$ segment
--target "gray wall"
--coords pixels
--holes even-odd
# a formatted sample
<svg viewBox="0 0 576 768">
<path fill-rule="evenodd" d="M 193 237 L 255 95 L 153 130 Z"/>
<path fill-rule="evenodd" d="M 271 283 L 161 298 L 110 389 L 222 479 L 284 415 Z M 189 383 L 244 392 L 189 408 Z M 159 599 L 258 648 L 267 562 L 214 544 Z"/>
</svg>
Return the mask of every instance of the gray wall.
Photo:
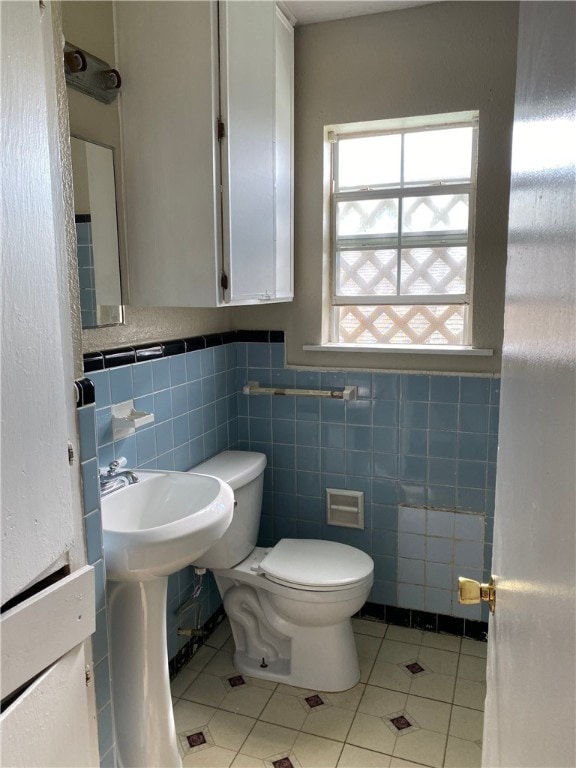
<svg viewBox="0 0 576 768">
<path fill-rule="evenodd" d="M 83 350 L 89 351 L 145 341 L 175 338 L 237 328 L 286 329 L 288 363 L 299 367 L 385 369 L 496 373 L 500 368 L 509 182 L 509 170 L 517 30 L 517 4 L 512 2 L 449 2 L 296 28 L 295 261 L 296 301 L 287 304 L 229 309 L 180 309 L 127 307 L 125 326 L 83 331 Z M 476 316 L 475 345 L 495 348 L 494 358 L 414 357 L 388 354 L 304 353 L 301 345 L 322 340 L 322 307 L 326 292 L 322 271 L 326 256 L 323 243 L 323 126 L 330 123 L 379 119 L 471 109 L 480 109 L 480 134 L 475 288 L 474 301 Z M 63 28 L 67 39 L 114 64 L 114 38 L 111 2 L 67 2 L 63 4 Z M 71 132 L 119 147 L 118 106 L 108 107 L 69 89 Z"/>
<path fill-rule="evenodd" d="M 295 302 L 291 305 L 236 310 L 235 317 L 241 328 L 284 328 L 288 333 L 288 362 L 295 365 L 416 370 L 498 372 L 502 340 L 511 136 L 513 114 L 518 4 L 510 2 L 450 2 L 296 28 L 295 226 L 296 230 Z M 477 261 L 473 297 L 475 315 L 474 346 L 494 348 L 494 358 L 457 358 L 378 354 L 302 352 L 301 345 L 326 341 L 322 336 L 322 307 L 328 291 L 322 274 L 327 255 L 323 241 L 325 222 L 323 207 L 323 127 L 330 124 L 469 110 L 480 110 L 479 157 L 476 244 Z"/>
</svg>

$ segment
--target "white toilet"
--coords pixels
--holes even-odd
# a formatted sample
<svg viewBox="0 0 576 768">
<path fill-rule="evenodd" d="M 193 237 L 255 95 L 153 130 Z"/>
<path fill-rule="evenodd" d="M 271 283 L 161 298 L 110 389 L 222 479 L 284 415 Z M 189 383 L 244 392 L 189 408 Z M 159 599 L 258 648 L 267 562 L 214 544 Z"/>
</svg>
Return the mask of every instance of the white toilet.
<svg viewBox="0 0 576 768">
<path fill-rule="evenodd" d="M 261 510 L 266 455 L 252 452 L 226 451 L 190 470 L 219 477 L 233 487 L 236 503 L 232 523 L 223 537 L 193 565 L 213 570 L 232 630 L 236 647 L 234 662 L 238 671 L 245 675 L 327 692 L 349 689 L 359 681 L 360 673 L 351 620 L 367 599 L 373 582 L 373 561 L 367 554 L 350 546 L 329 541 L 282 539 L 273 548 L 256 547 Z"/>
</svg>

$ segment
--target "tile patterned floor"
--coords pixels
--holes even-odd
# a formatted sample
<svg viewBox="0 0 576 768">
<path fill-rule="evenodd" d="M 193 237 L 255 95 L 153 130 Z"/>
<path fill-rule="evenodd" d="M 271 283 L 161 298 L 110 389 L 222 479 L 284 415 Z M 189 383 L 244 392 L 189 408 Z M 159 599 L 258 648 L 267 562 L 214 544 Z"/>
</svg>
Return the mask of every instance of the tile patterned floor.
<svg viewBox="0 0 576 768">
<path fill-rule="evenodd" d="M 361 668 L 361 681 L 355 688 L 339 693 L 324 693 L 240 676 L 232 664 L 233 644 L 228 623 L 224 621 L 172 683 L 176 727 L 185 768 L 353 768 L 416 766 L 435 768 L 473 768 L 480 766 L 485 688 L 486 643 L 361 620 L 353 620 Z"/>
</svg>

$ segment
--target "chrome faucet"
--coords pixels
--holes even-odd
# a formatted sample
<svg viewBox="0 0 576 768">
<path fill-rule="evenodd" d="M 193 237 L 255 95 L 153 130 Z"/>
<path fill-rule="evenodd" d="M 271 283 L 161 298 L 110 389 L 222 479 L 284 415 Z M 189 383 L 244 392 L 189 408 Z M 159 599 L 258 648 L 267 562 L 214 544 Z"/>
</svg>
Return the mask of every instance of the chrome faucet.
<svg viewBox="0 0 576 768">
<path fill-rule="evenodd" d="M 100 472 L 99 476 L 101 496 L 105 496 L 122 487 L 139 482 L 138 476 L 131 470 L 120 470 L 120 468 L 126 465 L 127 461 L 123 456 L 118 459 L 110 463 L 107 471 Z"/>
</svg>

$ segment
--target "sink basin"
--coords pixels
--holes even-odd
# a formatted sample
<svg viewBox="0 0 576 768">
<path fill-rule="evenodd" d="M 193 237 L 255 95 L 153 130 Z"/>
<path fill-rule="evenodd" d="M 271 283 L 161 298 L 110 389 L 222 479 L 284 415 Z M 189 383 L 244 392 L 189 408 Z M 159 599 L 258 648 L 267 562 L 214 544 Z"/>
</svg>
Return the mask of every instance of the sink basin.
<svg viewBox="0 0 576 768">
<path fill-rule="evenodd" d="M 212 476 L 175 472 L 138 472 L 139 482 L 120 489 L 102 498 L 102 525 L 107 579 L 114 581 L 142 581 L 172 574 L 191 563 L 209 549 L 226 530 L 231 522 L 234 500 L 232 491 L 227 484 Z"/>
</svg>

